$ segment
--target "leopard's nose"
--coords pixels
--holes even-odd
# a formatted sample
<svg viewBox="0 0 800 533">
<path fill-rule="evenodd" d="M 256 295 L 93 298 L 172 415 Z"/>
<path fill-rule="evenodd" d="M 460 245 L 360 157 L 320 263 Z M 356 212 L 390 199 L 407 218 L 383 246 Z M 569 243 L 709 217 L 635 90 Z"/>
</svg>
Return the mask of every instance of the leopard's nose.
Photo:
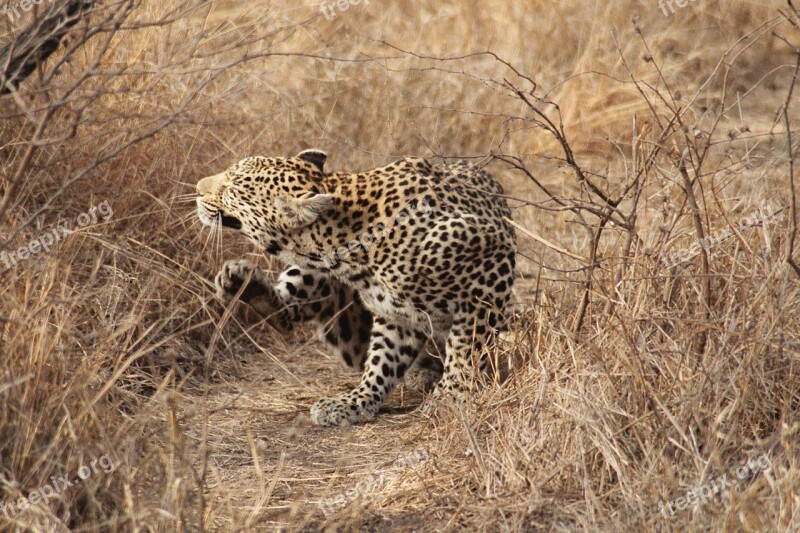
<svg viewBox="0 0 800 533">
<path fill-rule="evenodd" d="M 214 192 L 218 188 L 222 181 L 224 173 L 203 178 L 198 182 L 196 187 L 198 195 L 203 196 Z"/>
</svg>

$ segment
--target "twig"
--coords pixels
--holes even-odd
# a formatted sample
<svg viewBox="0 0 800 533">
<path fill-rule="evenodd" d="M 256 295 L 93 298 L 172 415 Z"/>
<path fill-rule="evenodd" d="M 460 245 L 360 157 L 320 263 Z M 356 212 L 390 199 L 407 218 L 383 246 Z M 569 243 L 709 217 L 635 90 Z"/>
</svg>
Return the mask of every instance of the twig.
<svg viewBox="0 0 800 533">
<path fill-rule="evenodd" d="M 703 292 L 701 299 L 703 306 L 704 324 L 696 345 L 696 353 L 701 356 L 704 353 L 707 341 L 708 327 L 708 320 L 710 319 L 711 307 L 711 299 L 708 252 L 704 246 L 700 250 L 702 266 L 702 282 Z M 685 147 L 677 164 L 680 173 L 683 179 L 685 193 L 689 204 L 697 238 L 699 242 L 705 242 L 705 236 L 699 207 L 693 190 L 694 184 L 689 175 L 686 166 L 686 158 L 691 157 L 689 153 L 689 149 Z"/>
<path fill-rule="evenodd" d="M 798 277 L 800 277 L 800 266 L 794 257 L 794 253 L 795 243 L 798 231 L 797 210 L 797 203 L 795 181 L 795 159 L 790 115 L 789 110 L 791 100 L 796 84 L 800 67 L 800 50 L 796 50 L 796 60 L 794 73 L 792 79 L 783 108 L 783 115 L 787 133 L 787 147 L 789 163 L 789 172 L 788 179 L 790 191 L 791 219 L 791 229 L 787 243 L 786 258 L 787 263 L 792 267 Z"/>
<path fill-rule="evenodd" d="M 14 90 L 31 74 L 53 54 L 69 32 L 90 9 L 95 0 L 68 0 L 67 2 L 53 4 L 41 19 L 36 20 L 15 39 L 6 44 L 0 51 L 0 96 L 7 94 Z"/>
</svg>

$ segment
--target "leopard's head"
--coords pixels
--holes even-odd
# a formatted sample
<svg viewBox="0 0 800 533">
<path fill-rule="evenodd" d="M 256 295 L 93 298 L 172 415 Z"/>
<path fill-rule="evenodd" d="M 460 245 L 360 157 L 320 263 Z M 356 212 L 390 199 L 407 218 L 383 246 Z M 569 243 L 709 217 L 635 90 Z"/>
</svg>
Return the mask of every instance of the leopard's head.
<svg viewBox="0 0 800 533">
<path fill-rule="evenodd" d="M 203 224 L 214 227 L 220 226 L 237 230 L 257 245 L 269 250 L 315 222 L 320 216 L 331 207 L 333 196 L 322 192 L 321 184 L 326 154 L 318 149 L 304 150 L 295 157 L 283 158 L 249 157 L 241 160 L 223 172 L 200 180 L 197 185 L 197 214 Z"/>
</svg>

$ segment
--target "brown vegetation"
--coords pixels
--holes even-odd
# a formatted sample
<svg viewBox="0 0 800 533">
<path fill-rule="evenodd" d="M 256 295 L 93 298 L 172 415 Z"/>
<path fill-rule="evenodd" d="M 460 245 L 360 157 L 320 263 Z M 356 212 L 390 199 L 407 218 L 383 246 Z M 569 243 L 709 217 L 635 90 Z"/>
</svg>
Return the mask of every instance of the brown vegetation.
<svg viewBox="0 0 800 533">
<path fill-rule="evenodd" d="M 22 81 L 5 79 L 0 105 L 0 502 L 9 505 L 106 454 L 114 460 L 114 472 L 99 471 L 22 512 L 0 510 L 0 530 L 156 531 L 314 529 L 398 530 L 795 531 L 799 525 L 800 277 L 795 193 L 800 116 L 798 77 L 799 13 L 784 2 L 695 1 L 665 17 L 655 0 L 543 2 L 363 2 L 326 19 L 317 6 L 192 0 L 165 6 L 150 0 L 87 2 L 59 46 Z M 304 331 L 281 337 L 241 308 L 226 309 L 214 300 L 211 279 L 224 260 L 248 254 L 274 273 L 281 269 L 230 232 L 213 242 L 194 217 L 193 184 L 245 155 L 290 155 L 310 146 L 328 150 L 330 169 L 364 170 L 404 155 L 469 158 L 487 163 L 511 197 L 521 246 L 513 328 L 497 349 L 514 364 L 510 379 L 481 391 L 466 407 L 427 417 L 416 408 L 423 398 L 400 388 L 376 423 L 335 429 L 311 427 L 306 410 L 319 395 L 344 391 L 356 381 Z M 2 20 L 4 73 L 25 28 L 46 15 L 44 2 L 18 20 Z M 7 266 L 2 261 L 60 223 L 74 230 L 53 246 Z M 78 216 L 107 201 L 114 213 L 80 228 Z M 325 515 L 318 503 L 339 496 L 344 505 Z M 422 448 L 428 460 L 395 462 Z"/>
</svg>

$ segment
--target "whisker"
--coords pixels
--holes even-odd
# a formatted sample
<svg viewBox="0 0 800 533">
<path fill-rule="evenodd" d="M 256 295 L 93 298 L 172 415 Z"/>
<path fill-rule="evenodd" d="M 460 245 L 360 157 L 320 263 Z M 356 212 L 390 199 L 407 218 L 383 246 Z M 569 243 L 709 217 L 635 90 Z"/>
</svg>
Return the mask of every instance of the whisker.
<svg viewBox="0 0 800 533">
<path fill-rule="evenodd" d="M 207 252 L 209 248 L 209 243 L 212 238 L 213 240 L 213 237 L 215 226 L 210 226 L 206 234 L 206 238 L 203 244 L 202 249 L 203 253 L 207 253 Z M 213 256 L 212 259 L 213 261 Z"/>
<path fill-rule="evenodd" d="M 216 243 L 217 253 L 217 259 L 220 263 L 223 257 L 222 248 L 222 217 L 218 217 L 218 226 Z"/>
<path fill-rule="evenodd" d="M 187 183 L 172 179 L 169 180 L 169 181 L 176 184 L 189 187 L 196 188 L 197 184 L 198 183 Z"/>
<path fill-rule="evenodd" d="M 178 219 L 178 220 L 175 225 L 185 225 L 188 223 L 193 219 L 195 219 L 196 215 L 195 213 L 191 212 L 190 212 Z"/>
<path fill-rule="evenodd" d="M 197 195 L 195 194 L 182 194 L 178 195 L 174 195 L 172 199 L 177 200 L 183 200 L 187 199 L 194 200 L 196 201 Z"/>
<path fill-rule="evenodd" d="M 190 197 L 192 198 L 176 198 L 174 199 L 174 203 L 181 204 L 191 203 L 195 203 L 196 201 L 195 197 Z"/>
</svg>

